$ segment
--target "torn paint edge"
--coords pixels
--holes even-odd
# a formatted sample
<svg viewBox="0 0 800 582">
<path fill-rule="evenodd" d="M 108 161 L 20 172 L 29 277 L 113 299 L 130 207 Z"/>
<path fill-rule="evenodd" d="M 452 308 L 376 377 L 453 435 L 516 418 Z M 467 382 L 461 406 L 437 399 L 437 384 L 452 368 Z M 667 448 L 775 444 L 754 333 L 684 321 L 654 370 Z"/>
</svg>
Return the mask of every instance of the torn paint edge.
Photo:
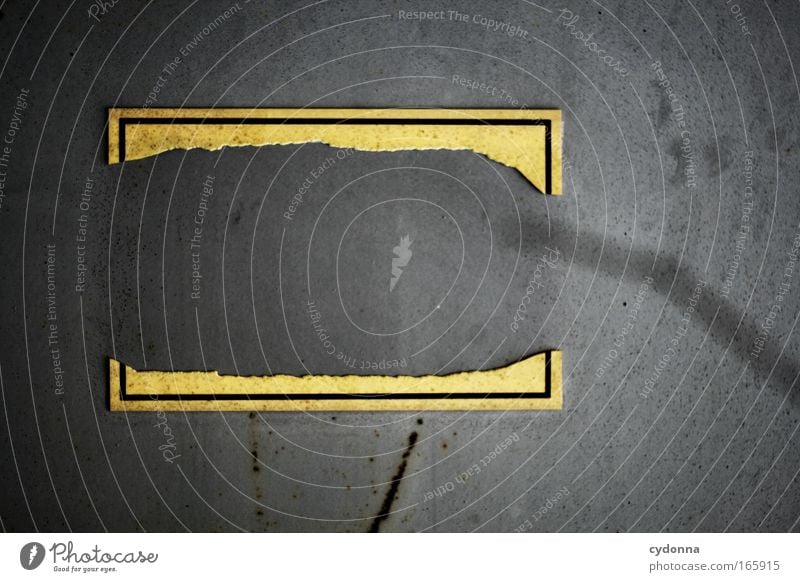
<svg viewBox="0 0 800 582">
<path fill-rule="evenodd" d="M 217 151 L 225 147 L 265 147 L 271 145 L 297 145 L 307 143 L 319 143 L 332 147 L 349 148 L 362 152 L 433 151 L 441 150 L 456 151 L 471 151 L 485 156 L 492 161 L 517 169 L 534 187 L 547 194 L 558 195 L 562 193 L 563 126 L 561 111 L 556 109 L 524 110 L 482 109 L 309 109 L 263 108 L 176 109 L 168 108 L 148 109 L 124 108 L 109 108 L 108 113 L 108 160 L 110 165 L 131 160 L 125 156 L 127 140 L 126 126 L 130 123 L 200 125 L 238 124 L 242 127 L 253 125 L 322 125 L 340 124 L 345 126 L 362 125 L 436 125 L 437 120 L 444 127 L 463 124 L 471 126 L 480 125 L 491 127 L 498 125 L 543 125 L 545 129 L 544 143 L 545 171 L 544 184 L 539 182 L 540 178 L 519 165 L 504 159 L 490 148 L 480 150 L 468 146 L 440 147 L 427 147 L 423 146 L 373 149 L 351 144 L 333 144 L 324 139 L 263 141 L 254 140 L 249 143 L 220 143 L 218 147 L 171 146 L 167 143 L 161 144 L 151 153 L 133 159 L 142 159 L 168 151 L 198 149 Z"/>
<path fill-rule="evenodd" d="M 346 376 L 312 375 L 299 377 L 282 375 L 268 376 L 224 376 L 214 372 L 137 371 L 113 358 L 109 358 L 109 389 L 111 410 L 128 412 L 149 411 L 340 411 L 459 410 L 560 410 L 562 406 L 562 356 L 560 351 L 554 350 L 533 355 L 510 365 L 492 370 L 478 370 L 439 376 Z M 460 381 L 463 375 L 488 377 L 493 374 L 513 372 L 515 367 L 523 369 L 534 364 L 542 366 L 544 373 L 538 374 L 543 384 L 525 392 L 511 390 L 501 382 L 491 390 L 475 393 L 444 390 L 436 393 L 426 392 L 400 391 L 389 393 L 320 392 L 316 394 L 271 392 L 231 394 L 209 393 L 148 393 L 132 395 L 127 393 L 127 375 L 154 373 L 185 384 L 191 383 L 191 375 L 209 375 L 230 379 L 244 378 L 262 382 L 278 384 L 287 378 L 313 378 L 316 383 L 324 384 L 334 378 L 357 385 L 373 383 L 376 379 L 395 378 L 401 389 L 405 380 L 441 380 L 443 384 Z"/>
</svg>

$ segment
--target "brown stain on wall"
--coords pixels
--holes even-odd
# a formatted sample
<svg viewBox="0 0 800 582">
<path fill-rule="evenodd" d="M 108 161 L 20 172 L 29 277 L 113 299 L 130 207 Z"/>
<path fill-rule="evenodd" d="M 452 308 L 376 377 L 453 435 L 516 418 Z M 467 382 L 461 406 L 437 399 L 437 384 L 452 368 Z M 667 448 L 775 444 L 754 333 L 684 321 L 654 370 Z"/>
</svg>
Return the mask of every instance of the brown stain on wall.
<svg viewBox="0 0 800 582">
<path fill-rule="evenodd" d="M 419 434 L 415 431 L 409 435 L 408 444 L 405 451 L 402 456 L 402 461 L 398 467 L 397 471 L 390 483 L 390 486 L 379 512 L 375 517 L 368 531 L 371 533 L 375 533 L 379 532 L 381 523 L 388 518 L 393 504 L 397 495 L 398 489 L 407 467 L 408 458 L 416 444 Z"/>
</svg>

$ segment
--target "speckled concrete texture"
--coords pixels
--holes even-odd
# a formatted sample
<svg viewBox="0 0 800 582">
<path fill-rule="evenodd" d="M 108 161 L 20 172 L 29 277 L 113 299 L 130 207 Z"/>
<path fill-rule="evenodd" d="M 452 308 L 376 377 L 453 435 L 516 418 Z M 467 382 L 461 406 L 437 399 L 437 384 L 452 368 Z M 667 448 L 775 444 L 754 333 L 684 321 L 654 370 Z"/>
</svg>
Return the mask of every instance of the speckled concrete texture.
<svg viewBox="0 0 800 582">
<path fill-rule="evenodd" d="M 0 248 L 4 273 L 0 284 L 1 524 L 7 531 L 797 531 L 800 516 L 799 365 L 800 213 L 798 158 L 800 7 L 792 4 L 531 2 L 239 2 L 6 3 L 0 21 Z M 109 107 L 369 107 L 558 108 L 564 112 L 564 196 L 543 196 L 514 170 L 467 151 L 352 152 L 317 144 L 172 153 L 109 167 L 105 118 Z M 500 366 L 554 347 L 564 352 L 564 409 L 558 412 L 274 413 L 110 413 L 106 365 L 111 356 L 138 368 L 251 374 L 442 373 Z M 391 288 L 394 250 L 408 236 L 411 255 Z"/>
</svg>

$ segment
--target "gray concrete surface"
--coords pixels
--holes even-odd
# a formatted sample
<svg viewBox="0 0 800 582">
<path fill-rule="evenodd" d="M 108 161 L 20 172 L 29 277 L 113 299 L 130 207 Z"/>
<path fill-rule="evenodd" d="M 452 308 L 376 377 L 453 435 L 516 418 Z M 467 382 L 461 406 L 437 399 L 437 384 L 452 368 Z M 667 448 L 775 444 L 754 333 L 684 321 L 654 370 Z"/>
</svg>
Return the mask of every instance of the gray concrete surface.
<svg viewBox="0 0 800 582">
<path fill-rule="evenodd" d="M 2 382 L 0 513 L 3 530 L 92 531 L 797 531 L 800 512 L 797 318 L 800 311 L 798 132 L 800 7 L 787 3 L 554 2 L 239 2 L 4 3 L 0 23 L 0 133 L 6 147 L 0 213 L 0 375 Z M 283 216 L 297 188 L 336 150 L 317 144 L 170 153 L 113 167 L 106 164 L 106 107 L 145 105 L 162 76 L 153 106 L 557 107 L 565 116 L 565 196 L 545 198 L 509 168 L 465 151 L 345 154 L 318 177 L 290 221 Z M 344 362 L 325 353 L 308 316 L 308 300 L 314 300 L 338 352 L 360 362 L 405 359 L 404 373 L 418 374 L 500 366 L 551 347 L 565 352 L 564 411 L 383 414 L 109 413 L 105 364 L 111 355 L 142 369 L 217 369 L 231 373 L 347 373 Z M 560 251 L 518 332 L 508 327 L 546 246 Z M 192 300 L 191 228 L 208 175 L 213 177 L 200 250 L 201 296 Z M 391 250 L 405 234 L 413 238 L 413 257 L 390 293 Z M 423 21 L 405 18 L 408 11 L 445 11 Z M 76 292 L 81 264 L 86 265 L 84 290 Z"/>
</svg>

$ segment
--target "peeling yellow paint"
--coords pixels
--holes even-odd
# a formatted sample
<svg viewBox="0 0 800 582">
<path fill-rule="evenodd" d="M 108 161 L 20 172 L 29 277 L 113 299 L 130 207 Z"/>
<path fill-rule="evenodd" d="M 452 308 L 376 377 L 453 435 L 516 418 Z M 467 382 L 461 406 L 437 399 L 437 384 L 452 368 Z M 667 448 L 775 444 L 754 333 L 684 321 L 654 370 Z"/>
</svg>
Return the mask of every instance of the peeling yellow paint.
<svg viewBox="0 0 800 582">
<path fill-rule="evenodd" d="M 141 159 L 171 150 L 198 148 L 215 151 L 225 147 L 284 145 L 318 142 L 334 147 L 370 151 L 430 150 L 440 149 L 473 151 L 519 171 L 541 192 L 558 195 L 562 193 L 562 118 L 559 110 L 447 109 L 289 109 L 285 108 L 251 109 L 214 108 L 210 109 L 146 109 L 112 108 L 109 112 L 109 164 Z"/>
<path fill-rule="evenodd" d="M 559 350 L 534 355 L 506 367 L 484 371 L 471 371 L 445 375 L 411 376 L 310 375 L 306 376 L 275 375 L 269 376 L 245 376 L 221 375 L 215 371 L 138 371 L 114 359 L 110 359 L 110 402 L 112 411 L 360 411 L 423 410 L 558 410 L 562 408 L 562 359 Z"/>
</svg>

